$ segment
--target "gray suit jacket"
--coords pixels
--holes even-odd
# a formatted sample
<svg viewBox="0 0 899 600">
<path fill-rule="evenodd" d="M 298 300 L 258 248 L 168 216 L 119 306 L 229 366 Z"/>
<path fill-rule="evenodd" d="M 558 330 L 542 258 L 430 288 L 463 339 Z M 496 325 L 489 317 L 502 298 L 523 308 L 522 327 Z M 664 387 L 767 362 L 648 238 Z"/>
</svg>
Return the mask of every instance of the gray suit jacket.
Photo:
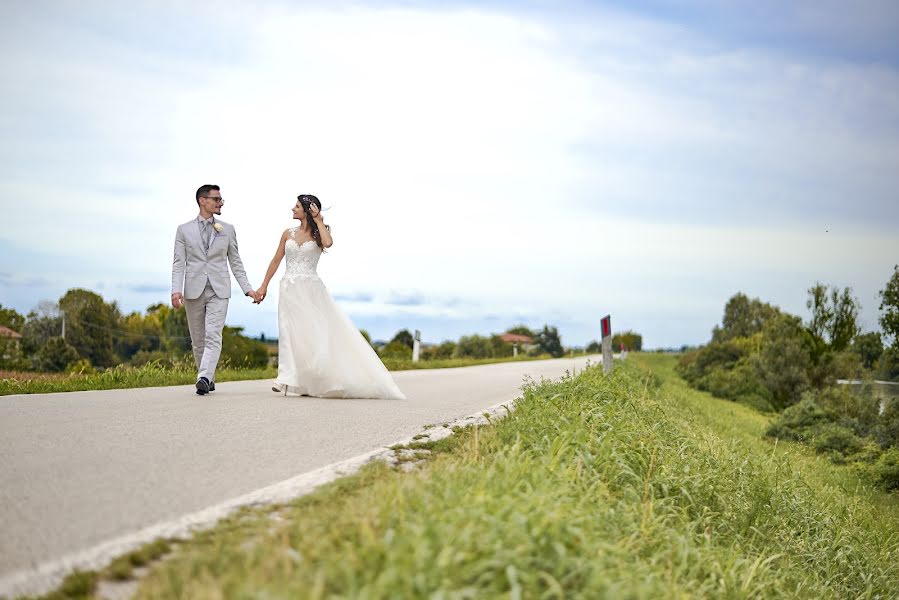
<svg viewBox="0 0 899 600">
<path fill-rule="evenodd" d="M 172 275 L 172 294 L 183 291 L 184 299 L 196 299 L 202 294 L 208 280 L 215 294 L 220 298 L 231 298 L 231 285 L 228 264 L 244 294 L 253 290 L 247 278 L 238 250 L 235 230 L 233 226 L 217 219 L 214 220 L 225 228 L 221 233 L 213 231 L 213 236 L 207 253 L 201 236 L 198 218 L 194 219 L 179 226 L 176 234 Z"/>
</svg>

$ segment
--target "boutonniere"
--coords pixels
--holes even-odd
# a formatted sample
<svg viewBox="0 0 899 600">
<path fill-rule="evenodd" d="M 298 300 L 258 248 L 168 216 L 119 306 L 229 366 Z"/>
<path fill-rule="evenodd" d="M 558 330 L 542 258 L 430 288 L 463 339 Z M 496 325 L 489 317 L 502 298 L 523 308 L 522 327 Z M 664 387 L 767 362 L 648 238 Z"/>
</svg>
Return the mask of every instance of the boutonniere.
<svg viewBox="0 0 899 600">
<path fill-rule="evenodd" d="M 213 227 L 216 232 L 220 233 L 224 230 L 224 226 L 218 222 L 214 222 Z"/>
</svg>

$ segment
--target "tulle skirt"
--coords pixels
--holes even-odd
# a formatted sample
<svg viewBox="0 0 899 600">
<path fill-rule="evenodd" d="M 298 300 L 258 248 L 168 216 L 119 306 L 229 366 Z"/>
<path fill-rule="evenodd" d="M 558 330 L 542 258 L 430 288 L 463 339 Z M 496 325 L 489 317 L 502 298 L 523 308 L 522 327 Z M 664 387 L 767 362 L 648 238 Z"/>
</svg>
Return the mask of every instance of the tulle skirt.
<svg viewBox="0 0 899 600">
<path fill-rule="evenodd" d="M 361 398 L 406 399 L 373 349 L 350 320 L 337 305 L 320 279 L 293 279 L 282 278 L 278 308 L 279 330 L 278 386 L 287 386 L 287 392 L 325 398 Z"/>
</svg>

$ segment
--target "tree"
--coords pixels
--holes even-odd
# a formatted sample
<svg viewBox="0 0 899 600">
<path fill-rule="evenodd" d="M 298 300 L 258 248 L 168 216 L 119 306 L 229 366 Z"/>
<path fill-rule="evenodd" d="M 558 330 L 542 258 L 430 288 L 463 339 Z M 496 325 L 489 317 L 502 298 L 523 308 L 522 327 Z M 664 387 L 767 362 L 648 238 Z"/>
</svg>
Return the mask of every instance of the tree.
<svg viewBox="0 0 899 600">
<path fill-rule="evenodd" d="M 810 341 L 800 319 L 791 315 L 783 315 L 778 318 L 767 322 L 762 332 L 761 343 L 758 354 L 754 356 L 754 365 L 759 378 L 772 397 L 772 404 L 775 409 L 780 410 L 799 401 L 802 392 L 809 388 L 810 382 L 809 372 L 812 366 Z"/>
<path fill-rule="evenodd" d="M 852 341 L 861 331 L 857 321 L 860 307 L 858 300 L 852 296 L 852 288 L 846 287 L 841 292 L 837 286 L 830 287 L 817 282 L 813 287 L 808 289 L 807 307 L 811 310 L 811 318 L 806 327 L 815 341 L 815 352 L 812 357 L 816 363 L 827 352 L 839 352 L 846 349 Z"/>
<path fill-rule="evenodd" d="M 189 327 L 187 321 L 186 310 L 177 310 L 169 305 L 160 303 L 148 307 L 147 319 L 151 319 L 155 321 L 161 331 L 162 338 L 160 346 L 166 352 L 180 355 L 191 352 L 191 344 Z"/>
<path fill-rule="evenodd" d="M 613 335 L 611 342 L 613 351 L 618 350 L 623 346 L 628 351 L 642 351 L 642 336 L 638 333 L 632 330 L 628 330 Z"/>
<path fill-rule="evenodd" d="M 491 357 L 511 357 L 513 354 L 513 348 L 512 344 L 503 341 L 499 335 L 492 335 L 490 339 L 491 353 Z"/>
<path fill-rule="evenodd" d="M 587 354 L 598 353 L 602 353 L 602 347 L 600 341 L 593 340 L 587 345 L 586 350 Z"/>
<path fill-rule="evenodd" d="M 37 308 L 29 312 L 22 330 L 21 348 L 25 355 L 34 355 L 47 343 L 50 338 L 62 335 L 62 319 L 58 307 L 55 303 L 45 301 L 40 303 Z"/>
<path fill-rule="evenodd" d="M 379 354 L 383 358 L 391 358 L 407 360 L 411 360 L 412 356 L 412 349 L 402 341 L 394 339 L 394 340 L 380 348 Z"/>
<path fill-rule="evenodd" d="M 689 382 L 694 385 L 698 385 L 701 380 L 716 370 L 726 371 L 732 369 L 747 353 L 746 343 L 742 344 L 734 340 L 718 342 L 713 342 L 684 354 L 681 358 L 677 367 L 680 374 Z"/>
<path fill-rule="evenodd" d="M 395 342 L 399 342 L 407 346 L 411 349 L 414 345 L 414 339 L 412 334 L 406 329 L 401 329 L 403 330 L 398 331 L 391 341 L 391 343 Z"/>
<path fill-rule="evenodd" d="M 895 265 L 893 274 L 883 290 L 878 293 L 881 299 L 880 309 L 881 313 L 879 321 L 885 335 L 891 339 L 891 346 L 899 350 L 899 265 Z"/>
<path fill-rule="evenodd" d="M 883 353 L 884 348 L 880 333 L 876 332 L 870 332 L 858 335 L 852 342 L 851 350 L 860 356 L 863 365 L 865 369 L 873 369 Z"/>
<path fill-rule="evenodd" d="M 4 337 L 0 336 L 0 368 L 18 370 L 24 369 L 28 367 L 28 362 L 23 356 L 20 340 L 9 337 Z M 13 309 L 4 308 L 0 304 L 0 326 L 4 326 L 11 329 L 17 333 L 22 334 L 23 328 L 25 321 L 25 317 Z"/>
<path fill-rule="evenodd" d="M 470 336 L 464 336 L 460 337 L 454 351 L 454 357 L 459 358 L 485 358 L 492 357 L 493 350 L 489 339 L 475 334 Z"/>
<path fill-rule="evenodd" d="M 113 333 L 117 331 L 120 315 L 117 305 L 105 303 L 101 296 L 89 290 L 75 288 L 68 291 L 59 301 L 59 306 L 66 318 L 66 341 L 76 349 L 81 356 L 89 359 L 93 365 L 103 367 L 113 366 L 119 361 L 113 350 Z"/>
<path fill-rule="evenodd" d="M 537 345 L 541 351 L 549 354 L 556 358 L 561 357 L 563 353 L 563 348 L 557 327 L 551 327 L 545 324 L 541 332 L 536 335 Z"/>
<path fill-rule="evenodd" d="M 163 332 L 162 323 L 152 313 L 144 316 L 137 312 L 133 312 L 120 320 L 118 329 L 122 332 L 114 337 L 114 351 L 125 360 L 130 360 L 138 351 L 149 352 L 161 351 L 163 340 Z"/>
<path fill-rule="evenodd" d="M 64 371 L 69 364 L 80 359 L 79 355 L 76 349 L 60 337 L 53 337 L 48 340 L 39 351 L 36 356 L 37 365 L 39 369 L 45 371 L 60 372 Z"/>
<path fill-rule="evenodd" d="M 899 342 L 890 347 L 885 349 L 879 361 L 877 370 L 878 376 L 888 381 L 892 381 L 899 382 Z"/>
<path fill-rule="evenodd" d="M 761 331 L 766 322 L 780 315 L 780 310 L 776 307 L 757 299 L 751 299 L 741 292 L 737 292 L 726 304 L 721 327 L 714 327 L 712 340 L 719 342 L 726 341 L 738 337 L 749 337 Z"/>
<path fill-rule="evenodd" d="M 9 308 L 4 308 L 0 303 L 0 326 L 5 326 L 21 334 L 25 321 L 25 317 L 13 309 Z"/>
<path fill-rule="evenodd" d="M 227 366 L 234 368 L 262 368 L 268 366 L 269 355 L 267 346 L 263 343 L 242 335 L 244 327 L 234 327 L 224 326 L 223 331 L 222 352 L 221 356 Z"/>
<path fill-rule="evenodd" d="M 422 360 L 426 360 L 447 359 L 452 357 L 456 348 L 456 343 L 452 341 L 447 340 L 438 345 L 430 346 L 422 349 L 421 354 Z"/>
</svg>

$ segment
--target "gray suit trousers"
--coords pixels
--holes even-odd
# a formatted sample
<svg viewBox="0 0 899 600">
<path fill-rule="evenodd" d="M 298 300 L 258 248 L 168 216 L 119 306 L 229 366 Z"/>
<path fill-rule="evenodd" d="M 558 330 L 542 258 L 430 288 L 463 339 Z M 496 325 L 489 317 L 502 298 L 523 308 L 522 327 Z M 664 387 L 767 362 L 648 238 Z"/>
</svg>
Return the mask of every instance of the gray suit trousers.
<svg viewBox="0 0 899 600">
<path fill-rule="evenodd" d="M 198 299 L 184 299 L 194 356 L 198 371 L 197 378 L 206 377 L 210 382 L 214 381 L 216 367 L 222 351 L 222 334 L 229 302 L 228 298 L 221 298 L 216 295 L 208 281 L 206 287 Z"/>
</svg>

